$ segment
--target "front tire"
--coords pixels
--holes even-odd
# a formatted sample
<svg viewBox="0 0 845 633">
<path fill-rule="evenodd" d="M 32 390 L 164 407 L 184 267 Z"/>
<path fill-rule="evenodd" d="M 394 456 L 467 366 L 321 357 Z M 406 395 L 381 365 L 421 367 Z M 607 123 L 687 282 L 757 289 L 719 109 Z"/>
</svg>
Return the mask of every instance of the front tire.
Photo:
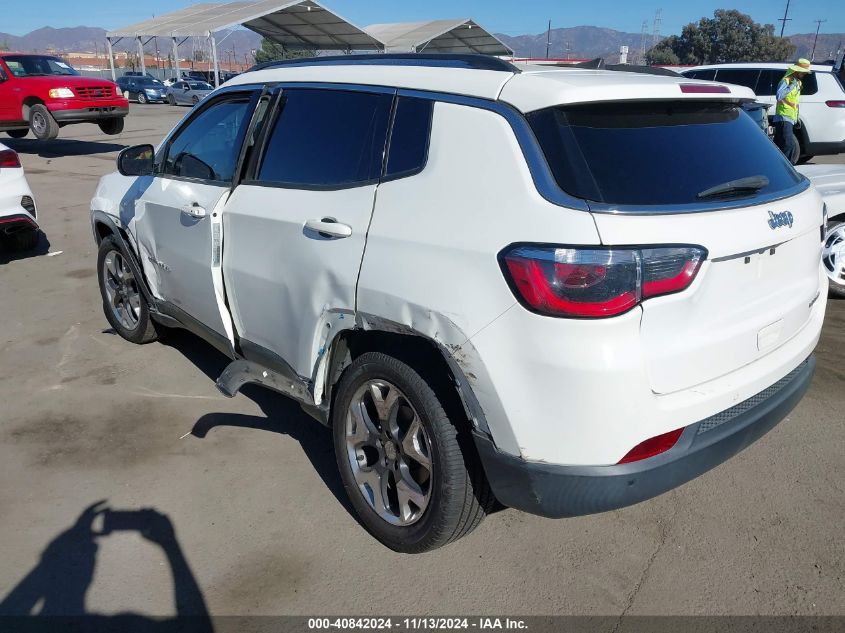
<svg viewBox="0 0 845 633">
<path fill-rule="evenodd" d="M 144 344 L 157 340 L 158 334 L 155 325 L 150 316 L 149 308 L 143 294 L 140 290 L 140 282 L 136 278 L 117 241 L 112 235 L 102 240 L 99 249 L 97 263 L 98 278 L 105 316 L 116 332 L 126 340 L 138 344 Z"/>
<path fill-rule="evenodd" d="M 30 110 L 30 129 L 36 138 L 43 141 L 55 139 L 58 135 L 60 130 L 59 125 L 48 109 L 42 104 L 34 104 Z"/>
<path fill-rule="evenodd" d="M 192 102 L 193 106 L 196 106 L 198 104 L 199 100 L 199 99 L 197 96 L 193 96 L 192 98 Z"/>
<path fill-rule="evenodd" d="M 167 98 L 169 105 L 173 106 L 177 105 L 174 97 L 171 93 Z"/>
<path fill-rule="evenodd" d="M 364 527 L 376 538 L 392 550 L 405 553 L 420 553 L 438 548 L 464 536 L 477 527 L 495 502 L 474 449 L 468 427 L 446 413 L 444 402 L 432 386 L 413 369 L 396 358 L 380 353 L 365 353 L 347 368 L 339 383 L 332 413 L 333 432 L 336 457 L 341 477 L 350 500 Z"/>
<path fill-rule="evenodd" d="M 845 299 L 845 219 L 840 218 L 829 221 L 826 228 L 826 235 L 823 250 L 822 260 L 829 282 L 829 295 Z"/>
<path fill-rule="evenodd" d="M 8 136 L 14 139 L 21 139 L 26 137 L 29 132 L 29 129 L 19 129 L 17 130 L 10 130 L 6 132 Z"/>
<path fill-rule="evenodd" d="M 113 119 L 108 119 L 98 122 L 98 125 L 102 132 L 108 135 L 116 135 L 123 132 L 125 123 L 123 118 L 111 118 Z"/>
</svg>

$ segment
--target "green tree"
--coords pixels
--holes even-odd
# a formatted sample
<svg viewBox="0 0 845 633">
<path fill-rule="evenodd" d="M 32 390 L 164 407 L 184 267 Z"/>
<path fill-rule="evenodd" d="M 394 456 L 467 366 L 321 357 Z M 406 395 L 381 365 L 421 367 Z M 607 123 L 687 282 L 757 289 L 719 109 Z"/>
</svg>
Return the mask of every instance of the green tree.
<svg viewBox="0 0 845 633">
<path fill-rule="evenodd" d="M 713 19 L 702 17 L 698 23 L 690 23 L 683 28 L 680 36 L 672 36 L 662 41 L 647 53 L 647 62 L 654 64 L 675 63 L 696 65 L 735 62 L 761 62 L 786 61 L 794 55 L 795 48 L 789 40 L 774 35 L 774 26 L 770 24 L 762 25 L 753 21 L 751 17 L 736 10 L 715 10 Z M 663 61 L 667 59 L 678 61 Z"/>
<path fill-rule="evenodd" d="M 277 42 L 266 38 L 262 38 L 260 49 L 255 52 L 255 60 L 256 64 L 287 59 L 294 59 L 312 57 L 316 55 L 315 51 L 307 50 L 293 50 L 287 49 Z"/>
</svg>

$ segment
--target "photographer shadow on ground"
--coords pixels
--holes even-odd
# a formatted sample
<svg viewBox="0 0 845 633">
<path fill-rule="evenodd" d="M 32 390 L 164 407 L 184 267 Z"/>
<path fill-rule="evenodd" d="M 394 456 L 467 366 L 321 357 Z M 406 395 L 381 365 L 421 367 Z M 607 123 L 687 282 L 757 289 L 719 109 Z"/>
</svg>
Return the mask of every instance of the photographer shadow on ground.
<svg viewBox="0 0 845 633">
<path fill-rule="evenodd" d="M 0 629 L 8 625 L 10 630 L 29 632 L 54 631 L 119 631 L 123 632 L 148 631 L 178 631 L 184 633 L 212 633 L 213 628 L 202 592 L 178 543 L 172 523 L 167 516 L 152 509 L 129 511 L 113 511 L 101 501 L 86 508 L 71 527 L 57 536 L 45 549 L 38 564 L 0 601 Z M 129 612 L 103 616 L 86 610 L 86 595 L 94 577 L 99 541 L 116 531 L 135 531 L 163 550 L 170 568 L 173 581 L 176 616 L 172 618 L 152 617 Z"/>
<path fill-rule="evenodd" d="M 7 264 L 11 262 L 45 255 L 49 253 L 51 244 L 45 233 L 41 230 L 38 231 L 38 240 L 34 248 L 25 250 L 15 250 L 11 249 L 0 238 L 0 265 Z"/>
<path fill-rule="evenodd" d="M 65 157 L 75 157 L 105 154 L 117 152 L 128 147 L 126 144 L 103 141 L 90 141 L 71 139 L 58 139 L 50 141 L 41 141 L 33 138 L 17 139 L 7 139 L 2 139 L 3 143 L 20 154 L 37 155 L 42 158 L 51 159 Z"/>
</svg>

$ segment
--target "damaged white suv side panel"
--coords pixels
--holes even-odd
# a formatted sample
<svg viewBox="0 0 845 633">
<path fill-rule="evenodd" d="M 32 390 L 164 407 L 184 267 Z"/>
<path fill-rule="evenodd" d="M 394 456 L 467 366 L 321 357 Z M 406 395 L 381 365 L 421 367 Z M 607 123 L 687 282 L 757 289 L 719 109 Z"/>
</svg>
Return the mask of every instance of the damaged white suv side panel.
<svg viewBox="0 0 845 633">
<path fill-rule="evenodd" d="M 781 421 L 809 388 L 824 311 L 822 198 L 740 110 L 752 91 L 673 77 L 579 69 L 523 72 L 496 58 L 457 55 L 374 55 L 281 62 L 241 75 L 200 103 L 159 146 L 128 147 L 118 158 L 119 173 L 103 178 L 91 206 L 105 316 L 122 337 L 137 343 L 154 341 L 163 327 L 187 327 L 233 359 L 216 384 L 232 398 L 245 383 L 259 384 L 296 399 L 309 414 L 331 427 L 339 472 L 356 512 L 373 535 L 395 551 L 420 553 L 468 535 L 496 502 L 552 518 L 623 508 L 679 486 L 738 453 Z"/>
</svg>

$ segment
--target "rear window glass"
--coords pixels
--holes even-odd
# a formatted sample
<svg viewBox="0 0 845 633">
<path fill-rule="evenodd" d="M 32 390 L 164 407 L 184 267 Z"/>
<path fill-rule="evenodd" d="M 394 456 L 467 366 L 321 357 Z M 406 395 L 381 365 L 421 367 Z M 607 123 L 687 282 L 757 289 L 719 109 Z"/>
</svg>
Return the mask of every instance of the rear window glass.
<svg viewBox="0 0 845 633">
<path fill-rule="evenodd" d="M 685 76 L 692 79 L 703 80 L 714 80 L 716 73 L 716 69 L 710 69 L 708 70 L 704 70 L 686 71 L 682 73 Z"/>
<path fill-rule="evenodd" d="M 769 182 L 756 191 L 761 195 L 787 190 L 802 180 L 777 148 L 739 106 L 726 103 L 686 102 L 592 104 L 583 106 L 552 108 L 530 114 L 528 118 L 561 189 L 576 197 L 601 203 L 644 206 L 694 204 L 702 202 L 701 193 L 737 179 L 762 177 Z M 723 195 L 737 200 L 738 193 Z"/>
<path fill-rule="evenodd" d="M 264 157 L 256 180 L 294 187 L 347 187 L 376 180 L 381 174 L 388 125 L 393 96 L 388 94 L 311 89 L 290 89 L 284 91 L 282 109 L 271 133 Z"/>
<path fill-rule="evenodd" d="M 735 69 L 719 69 L 716 77 L 716 81 L 744 86 L 754 90 L 758 79 L 759 70 L 749 69 Z"/>
</svg>

